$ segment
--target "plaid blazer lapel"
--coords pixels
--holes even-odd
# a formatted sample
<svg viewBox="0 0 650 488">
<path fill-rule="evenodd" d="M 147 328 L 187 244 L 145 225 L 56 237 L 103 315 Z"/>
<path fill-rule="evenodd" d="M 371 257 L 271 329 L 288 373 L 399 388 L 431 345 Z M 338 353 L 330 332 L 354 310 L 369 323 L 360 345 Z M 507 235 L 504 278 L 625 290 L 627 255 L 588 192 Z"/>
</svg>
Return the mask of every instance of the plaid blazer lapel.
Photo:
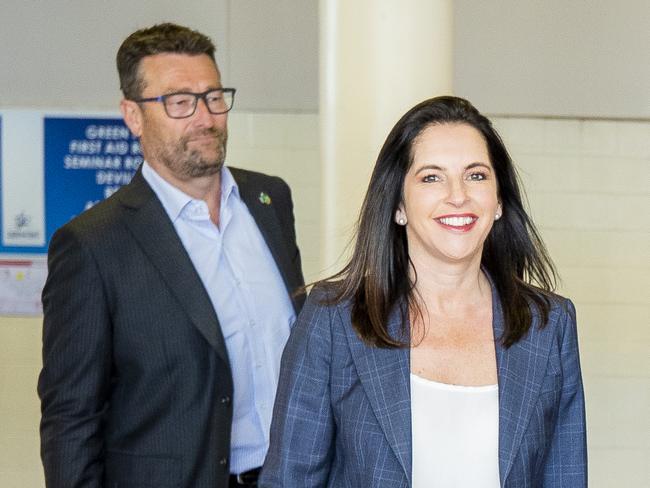
<svg viewBox="0 0 650 488">
<path fill-rule="evenodd" d="M 361 341 L 353 329 L 347 328 L 348 339 L 352 355 L 360 380 L 368 399 L 389 444 L 403 469 L 410 487 L 411 479 L 411 451 L 412 447 L 411 430 L 410 399 L 410 364 L 408 348 L 391 349 L 372 347 Z M 398 310 L 394 310 L 390 318 L 388 328 L 394 338 L 399 336 L 402 321 Z"/>
<path fill-rule="evenodd" d="M 550 348 L 546 335 L 538 333 L 539 321 L 537 315 L 533 313 L 533 323 L 529 332 L 524 338 L 507 349 L 500 342 L 505 327 L 501 303 L 492 281 L 493 325 L 496 348 L 497 370 L 499 390 L 499 464 L 501 484 L 504 486 L 515 459 L 525 431 L 530 422 L 546 371 Z"/>
</svg>

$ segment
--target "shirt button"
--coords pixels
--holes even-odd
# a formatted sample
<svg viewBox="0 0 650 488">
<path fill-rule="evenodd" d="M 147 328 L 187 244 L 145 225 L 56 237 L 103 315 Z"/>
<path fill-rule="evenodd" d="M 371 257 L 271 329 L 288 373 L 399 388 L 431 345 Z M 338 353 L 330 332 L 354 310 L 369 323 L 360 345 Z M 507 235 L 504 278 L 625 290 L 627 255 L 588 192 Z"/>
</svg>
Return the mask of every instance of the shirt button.
<svg viewBox="0 0 650 488">
<path fill-rule="evenodd" d="M 225 405 L 226 405 L 230 404 L 231 400 L 232 399 L 228 396 L 224 396 L 220 398 L 220 402 Z"/>
<path fill-rule="evenodd" d="M 253 327 L 255 326 L 255 322 L 254 320 L 250 320 L 249 323 L 250 326 Z"/>
<path fill-rule="evenodd" d="M 226 457 L 222 457 L 219 461 L 219 464 L 222 466 L 224 466 L 228 464 L 228 459 Z"/>
</svg>

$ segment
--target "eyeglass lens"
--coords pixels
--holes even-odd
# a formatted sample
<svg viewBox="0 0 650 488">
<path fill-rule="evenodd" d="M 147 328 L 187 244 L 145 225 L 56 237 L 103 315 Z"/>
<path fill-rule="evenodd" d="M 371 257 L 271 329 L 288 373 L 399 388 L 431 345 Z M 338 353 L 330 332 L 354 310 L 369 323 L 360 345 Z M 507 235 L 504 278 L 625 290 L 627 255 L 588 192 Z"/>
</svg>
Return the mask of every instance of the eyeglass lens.
<svg viewBox="0 0 650 488">
<path fill-rule="evenodd" d="M 170 117 L 180 118 L 189 116 L 193 114 L 196 108 L 197 102 L 201 95 L 185 93 L 168 95 L 165 99 L 165 109 Z M 204 94 L 203 98 L 207 106 L 209 112 L 213 114 L 220 114 L 228 112 L 232 106 L 233 96 L 232 92 L 226 92 L 219 90 L 215 90 Z"/>
</svg>

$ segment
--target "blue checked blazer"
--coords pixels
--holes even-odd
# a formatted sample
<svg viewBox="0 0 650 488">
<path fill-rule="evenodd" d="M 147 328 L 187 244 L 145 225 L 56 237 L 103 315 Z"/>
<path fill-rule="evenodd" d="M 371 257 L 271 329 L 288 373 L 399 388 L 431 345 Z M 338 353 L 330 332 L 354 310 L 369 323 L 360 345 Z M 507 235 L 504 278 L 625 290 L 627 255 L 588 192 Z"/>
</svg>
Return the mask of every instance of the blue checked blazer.
<svg viewBox="0 0 650 488">
<path fill-rule="evenodd" d="M 284 353 L 271 433 L 271 443 L 260 481 L 260 487 L 286 488 L 329 487 L 411 487 L 410 369 L 408 349 L 385 349 L 368 346 L 359 339 L 351 325 L 349 302 L 327 307 L 321 303 L 326 291 L 318 288 L 312 292 L 294 328 Z M 508 349 L 496 344 L 499 397 L 499 465 L 501 486 L 511 488 L 579 488 L 587 486 L 587 467 L 584 399 L 579 360 L 574 306 L 568 299 L 554 297 L 547 327 L 540 329 L 537 315 L 527 336 Z M 504 326 L 501 305 L 493 286 L 493 323 L 495 338 L 502 335 Z M 396 335 L 400 327 L 399 313 L 394 312 L 389 321 L 389 331 Z"/>
</svg>

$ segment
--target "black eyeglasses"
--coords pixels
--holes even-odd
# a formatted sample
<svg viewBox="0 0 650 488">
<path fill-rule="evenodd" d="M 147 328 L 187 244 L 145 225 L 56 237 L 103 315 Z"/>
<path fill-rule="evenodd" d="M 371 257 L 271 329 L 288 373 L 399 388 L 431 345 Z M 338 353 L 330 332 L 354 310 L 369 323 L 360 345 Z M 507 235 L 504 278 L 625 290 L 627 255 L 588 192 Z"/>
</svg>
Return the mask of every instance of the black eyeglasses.
<svg viewBox="0 0 650 488">
<path fill-rule="evenodd" d="M 211 89 L 202 93 L 180 92 L 149 98 L 132 99 L 132 101 L 139 103 L 152 102 L 159 102 L 163 103 L 166 113 L 170 118 L 180 119 L 192 116 L 195 113 L 199 98 L 203 100 L 209 112 L 215 115 L 227 113 L 231 110 L 234 102 L 235 88 L 221 88 L 217 89 Z"/>
</svg>

